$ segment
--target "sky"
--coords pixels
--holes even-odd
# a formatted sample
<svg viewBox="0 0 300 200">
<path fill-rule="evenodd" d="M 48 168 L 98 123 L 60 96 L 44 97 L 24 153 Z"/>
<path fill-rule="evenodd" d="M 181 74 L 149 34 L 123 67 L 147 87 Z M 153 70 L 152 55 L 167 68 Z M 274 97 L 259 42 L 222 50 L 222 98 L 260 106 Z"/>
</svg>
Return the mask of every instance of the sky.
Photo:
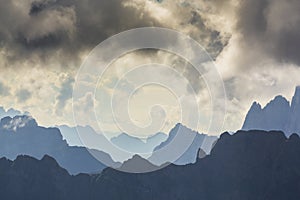
<svg viewBox="0 0 300 200">
<path fill-rule="evenodd" d="M 194 129 L 211 134 L 217 134 L 227 130 L 232 131 L 240 129 L 246 114 L 253 101 L 257 101 L 264 105 L 275 96 L 281 94 L 291 100 L 295 87 L 300 84 L 300 37 L 300 2 L 296 0 L 191 0 L 187 1 L 183 0 L 112 0 L 108 1 L 90 0 L 10 0 L 0 0 L 0 100 L 1 107 L 30 112 L 40 125 L 49 126 L 66 124 L 74 127 L 73 107 L 88 106 L 83 108 L 81 125 L 88 124 L 99 130 L 99 123 L 88 118 L 94 107 L 102 125 L 101 131 L 118 132 L 121 125 L 131 123 L 143 128 L 143 134 L 139 129 L 132 131 L 133 134 L 148 135 L 157 131 L 166 132 L 182 119 L 181 113 L 183 109 L 190 109 L 187 102 L 184 108 L 178 106 L 178 97 L 165 88 L 155 84 L 134 90 L 136 86 L 130 85 L 130 81 L 121 81 L 121 88 L 114 89 L 119 99 L 113 108 L 125 106 L 129 111 L 132 122 L 122 121 L 117 127 L 107 104 L 111 103 L 108 98 L 112 93 L 112 84 L 136 66 L 152 63 L 158 63 L 170 66 L 189 82 L 185 85 L 191 85 L 200 106 L 201 124 Z M 226 104 L 226 115 L 221 114 L 223 108 L 215 110 L 223 126 L 217 130 L 210 132 L 206 126 L 218 126 L 209 122 L 211 102 L 207 86 L 199 76 L 195 76 L 193 69 L 185 60 L 162 50 L 148 50 L 133 52 L 121 56 L 112 64 L 95 91 L 97 103 L 92 94 L 87 94 L 76 104 L 72 105 L 72 93 L 78 71 L 89 54 L 97 45 L 110 37 L 123 31 L 142 27 L 162 27 L 178 31 L 191 37 L 204 47 L 210 56 L 224 84 L 226 95 L 223 100 Z M 145 77 L 155 78 L 160 77 L 165 81 L 172 83 L 177 77 L 170 72 L 158 73 L 152 67 L 143 70 Z M 122 101 L 132 90 L 135 94 L 130 96 L 130 101 Z M 182 92 L 189 101 L 188 86 Z M 98 78 L 94 73 L 88 79 Z M 182 85 L 178 82 L 174 82 L 175 87 Z M 152 122 L 155 125 L 153 129 L 149 128 Z"/>
</svg>

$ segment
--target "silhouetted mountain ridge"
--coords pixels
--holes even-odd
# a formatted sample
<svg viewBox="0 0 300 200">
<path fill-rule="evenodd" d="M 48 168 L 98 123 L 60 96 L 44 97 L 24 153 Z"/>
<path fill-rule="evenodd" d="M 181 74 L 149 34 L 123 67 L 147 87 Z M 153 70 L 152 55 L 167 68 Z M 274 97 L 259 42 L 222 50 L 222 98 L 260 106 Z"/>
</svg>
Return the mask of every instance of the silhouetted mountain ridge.
<svg viewBox="0 0 300 200">
<path fill-rule="evenodd" d="M 148 159 L 153 163 L 159 166 L 167 162 L 171 162 L 178 165 L 184 165 L 192 163 L 195 163 L 198 156 L 199 149 L 203 150 L 205 154 L 209 154 L 212 147 L 214 143 L 219 137 L 198 133 L 197 131 L 191 129 L 180 123 L 177 123 L 174 128 L 170 132 L 168 138 L 154 149 L 154 154 Z M 169 152 L 175 151 L 182 146 L 187 146 L 183 153 L 174 161 L 168 156 Z M 159 150 L 164 148 L 172 143 L 175 139 L 180 142 L 168 149 L 165 154 L 162 154 L 166 152 L 160 152 Z"/>
<path fill-rule="evenodd" d="M 14 162 L 6 159 L 0 159 L 0 199 L 68 199 L 72 200 L 83 199 L 91 200 L 98 199 L 117 199 L 128 200 L 135 199 L 152 200 L 181 199 L 194 200 L 198 199 L 215 200 L 239 200 L 243 199 L 260 200 L 270 199 L 275 200 L 300 200 L 300 138 L 295 133 L 288 138 L 281 131 L 239 131 L 235 134 L 223 133 L 209 155 L 202 159 L 198 158 L 196 163 L 183 166 L 170 165 L 160 170 L 144 174 L 133 174 L 122 172 L 109 168 L 104 169 L 101 174 L 70 176 L 67 172 L 56 165 L 50 163 L 54 162 L 51 158 L 45 157 L 41 160 L 20 156 Z"/>
<path fill-rule="evenodd" d="M 119 163 L 115 163 L 108 154 L 100 151 L 87 149 L 83 147 L 70 147 L 63 138 L 58 128 L 47 128 L 38 126 L 37 122 L 31 116 L 21 115 L 23 116 L 7 117 L 0 120 L 0 157 L 6 157 L 13 160 L 19 155 L 29 155 L 39 159 L 47 154 L 55 158 L 61 166 L 67 169 L 70 173 L 75 174 L 84 172 L 87 173 L 98 172 L 107 167 L 92 156 L 89 151 L 92 151 L 103 158 L 108 163 L 112 166 L 119 165 Z"/>
<path fill-rule="evenodd" d="M 272 100 L 263 108 L 262 108 L 260 104 L 256 102 L 253 103 L 246 116 L 242 129 L 245 130 L 257 129 L 262 130 L 280 130 L 284 132 L 288 136 L 294 133 L 300 133 L 300 86 L 297 86 L 294 95 L 290 104 L 288 100 L 281 95 L 277 96 Z"/>
<path fill-rule="evenodd" d="M 125 133 L 121 133 L 121 134 L 115 137 L 111 138 L 111 142 L 120 148 L 130 152 L 137 153 L 151 153 L 158 144 L 159 146 L 159 144 L 167 139 L 167 135 L 163 133 L 157 133 L 153 135 L 148 137 L 143 140 L 137 137 L 132 136 Z"/>
</svg>

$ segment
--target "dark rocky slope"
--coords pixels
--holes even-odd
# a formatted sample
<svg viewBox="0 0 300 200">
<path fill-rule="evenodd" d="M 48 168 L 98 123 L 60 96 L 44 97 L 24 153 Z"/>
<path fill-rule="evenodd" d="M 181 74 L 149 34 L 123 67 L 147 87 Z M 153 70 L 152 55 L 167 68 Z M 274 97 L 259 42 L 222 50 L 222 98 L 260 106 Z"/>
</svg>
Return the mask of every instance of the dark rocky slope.
<svg viewBox="0 0 300 200">
<path fill-rule="evenodd" d="M 0 199 L 107 199 L 130 200 L 134 199 L 153 200 L 179 199 L 228 200 L 300 200 L 300 138 L 295 133 L 288 138 L 281 132 L 251 131 L 239 131 L 233 135 L 224 132 L 209 155 L 202 159 L 198 159 L 196 163 L 184 166 L 171 165 L 158 171 L 142 174 L 131 174 L 108 168 L 98 175 L 83 175 L 71 176 L 64 170 L 59 167 L 54 160 L 47 156 L 40 161 L 29 157 L 20 156 L 14 161 L 0 159 Z"/>
</svg>

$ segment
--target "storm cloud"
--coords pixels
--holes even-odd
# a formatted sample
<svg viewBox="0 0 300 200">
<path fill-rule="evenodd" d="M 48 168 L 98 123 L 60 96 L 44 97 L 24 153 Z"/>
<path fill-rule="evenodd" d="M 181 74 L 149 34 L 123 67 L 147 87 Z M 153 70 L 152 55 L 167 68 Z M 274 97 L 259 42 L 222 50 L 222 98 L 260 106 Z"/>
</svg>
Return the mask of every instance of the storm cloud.
<svg viewBox="0 0 300 200">
<path fill-rule="evenodd" d="M 300 65 L 300 58 L 299 54 L 300 46 L 300 39 L 299 35 L 300 31 L 300 1 L 296 0 L 289 0 L 285 1 L 275 0 L 256 0 L 252 1 L 242 1 L 237 12 L 238 18 L 236 29 L 241 35 L 242 33 L 246 45 L 247 45 L 251 48 L 259 47 L 264 52 L 279 62 L 289 62 Z"/>
<path fill-rule="evenodd" d="M 251 67 L 257 67 L 260 62 L 272 61 L 278 63 L 300 65 L 300 59 L 299 55 L 300 45 L 300 40 L 299 36 L 300 30 L 300 1 L 294 0 L 281 1 L 279 0 L 241 0 L 235 1 L 231 0 L 227 1 L 214 0 L 211 2 L 215 12 L 215 14 L 219 11 L 219 16 L 231 17 L 231 34 L 232 38 L 227 47 L 227 50 L 222 53 L 224 54 L 235 49 L 236 55 L 235 61 L 238 68 L 243 69 Z"/>
<path fill-rule="evenodd" d="M 3 106 L 8 107 L 15 106 L 19 109 L 30 109 L 31 113 L 38 116 L 44 124 L 49 125 L 56 123 L 70 123 L 72 116 L 70 101 L 72 87 L 76 73 L 86 55 L 98 44 L 109 37 L 122 31 L 134 28 L 149 26 L 154 26 L 170 28 L 189 35 L 200 43 L 216 61 L 219 70 L 224 79 L 230 116 L 227 130 L 237 129 L 242 120 L 243 116 L 254 99 L 264 103 L 278 93 L 288 96 L 293 92 L 295 85 L 299 83 L 300 58 L 299 54 L 300 46 L 300 4 L 299 0 L 209 0 L 166 0 L 160 1 L 148 0 L 23 0 L 0 0 L 0 68 L 3 76 L 0 82 L 0 93 Z M 193 69 L 189 70 L 184 62 L 171 63 L 173 67 L 184 74 L 191 84 L 195 91 L 200 92 L 207 87 L 201 78 Z M 159 51 L 151 51 L 147 50 L 130 57 L 130 61 L 126 61 L 134 66 L 138 60 L 144 61 L 156 56 L 168 57 Z M 82 101 L 90 101 L 89 95 Z M 65 78 L 59 78 L 63 74 Z"/>
<path fill-rule="evenodd" d="M 33 62 L 32 65 L 49 67 L 49 63 L 58 62 L 61 68 L 65 68 L 69 66 L 77 68 L 83 57 L 95 46 L 110 36 L 128 29 L 149 26 L 155 26 L 166 27 L 180 30 L 185 27 L 188 33 L 197 39 L 201 38 L 205 46 L 215 58 L 218 55 L 226 43 L 221 37 L 219 32 L 206 25 L 199 12 L 191 6 L 186 8 L 181 6 L 178 2 L 166 2 L 166 5 L 154 1 L 144 0 L 125 1 L 119 0 L 102 1 L 92 0 L 83 1 L 79 0 L 57 0 L 19 1 L 15 0 L 11 1 L 0 0 L 1 5 L 0 10 L 0 45 L 3 55 L 7 61 L 5 65 L 10 67 L 15 66 L 21 67 L 24 60 L 28 62 Z M 161 10 L 154 9 L 165 9 L 168 7 L 170 16 L 160 16 Z M 173 15 L 179 19 L 173 19 Z M 148 7 L 153 5 L 153 9 Z"/>
</svg>

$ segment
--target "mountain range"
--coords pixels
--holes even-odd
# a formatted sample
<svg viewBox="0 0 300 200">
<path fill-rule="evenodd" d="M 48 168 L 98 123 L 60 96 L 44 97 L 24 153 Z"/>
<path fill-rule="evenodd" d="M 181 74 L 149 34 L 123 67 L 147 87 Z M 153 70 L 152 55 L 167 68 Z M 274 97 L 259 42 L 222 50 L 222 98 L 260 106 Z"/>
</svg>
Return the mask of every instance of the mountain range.
<svg viewBox="0 0 300 200">
<path fill-rule="evenodd" d="M 197 162 L 196 161 L 198 154 L 199 150 L 201 149 L 203 154 L 209 154 L 214 144 L 218 137 L 214 136 L 210 136 L 205 134 L 201 134 L 179 123 L 170 131 L 167 140 L 163 142 L 154 149 L 154 153 L 152 155 L 149 159 L 151 162 L 158 166 L 162 165 L 167 162 L 171 162 L 178 165 L 184 165 Z M 187 148 L 179 155 L 177 159 L 173 160 L 170 155 L 170 151 L 176 151 L 179 147 L 187 145 Z M 173 142 L 175 138 L 179 142 L 165 152 L 160 150 L 169 145 Z"/>
<path fill-rule="evenodd" d="M 201 134 L 179 123 L 167 134 L 159 132 L 144 139 L 138 138 L 125 133 L 118 134 L 117 136 L 111 138 L 110 141 L 102 134 L 96 132 L 91 126 L 81 126 L 71 127 L 64 125 L 58 127 L 69 145 L 85 146 L 79 136 L 77 130 L 84 132 L 85 141 L 90 141 L 87 147 L 107 152 L 106 150 L 112 151 L 115 150 L 108 147 L 111 146 L 110 142 L 127 153 L 128 154 L 120 155 L 122 151 L 116 152 L 112 155 L 113 159 L 117 161 L 122 162 L 131 158 L 136 154 L 140 154 L 140 156 L 147 159 L 155 165 L 159 166 L 172 161 L 173 160 L 168 159 L 168 156 L 156 155 L 155 151 L 161 149 L 170 143 L 175 137 L 179 137 L 179 140 L 185 140 L 189 137 L 192 141 L 189 146 L 178 159 L 174 161 L 176 165 L 183 165 L 196 162 L 197 153 L 201 147 L 203 155 L 209 154 L 214 142 L 219 138 L 215 136 L 209 136 L 205 134 Z M 113 156 L 118 153 L 118 157 Z M 154 151 L 154 155 L 150 155 Z M 172 149 L 169 150 L 171 154 Z"/>
<path fill-rule="evenodd" d="M 197 160 L 194 164 L 179 166 L 172 164 L 160 170 L 151 173 L 135 174 L 123 172 L 109 168 L 104 169 L 100 174 L 81 174 L 74 176 L 69 175 L 67 171 L 60 167 L 52 157 L 45 156 L 40 160 L 26 156 L 18 156 L 13 162 L 5 158 L 0 159 L 0 199 L 23 200 L 36 199 L 55 200 L 66 199 L 74 200 L 81 199 L 91 200 L 98 199 L 109 200 L 113 199 L 128 200 L 136 199 L 151 200 L 181 199 L 192 200 L 200 199 L 211 200 L 264 200 L 268 199 L 277 200 L 300 200 L 300 137 L 294 133 L 288 138 L 281 131 L 239 131 L 232 135 L 228 133 L 223 133 L 208 156 Z"/>
<path fill-rule="evenodd" d="M 137 137 L 131 136 L 125 133 L 121 133 L 121 134 L 115 137 L 111 138 L 111 142 L 120 148 L 127 151 L 135 153 L 145 153 L 143 154 L 151 153 L 155 148 L 155 147 L 159 145 L 167 139 L 168 137 L 169 136 L 165 134 L 160 132 L 148 137 L 143 140 Z"/>
<path fill-rule="evenodd" d="M 291 103 L 283 96 L 277 96 L 272 100 L 264 107 L 262 108 L 260 104 L 256 102 L 253 103 L 251 107 L 246 116 L 242 129 L 245 130 L 257 129 L 258 130 L 280 130 L 284 132 L 288 136 L 292 134 L 292 133 L 296 133 L 300 134 L 300 86 L 297 86 L 293 97 Z"/>
<path fill-rule="evenodd" d="M 98 172 L 104 169 L 106 166 L 93 157 L 90 153 L 96 154 L 112 166 L 116 166 L 121 165 L 112 160 L 109 154 L 99 151 L 83 147 L 69 146 L 65 140 L 64 141 L 58 128 L 47 128 L 39 126 L 33 118 L 26 115 L 21 116 L 9 117 L 2 118 L 0 122 L 0 157 L 5 157 L 9 159 L 14 159 L 19 155 L 29 155 L 39 159 L 45 155 L 49 155 L 55 158 L 60 165 L 66 169 L 72 174 Z"/>
<path fill-rule="evenodd" d="M 8 116 L 10 117 L 14 117 L 18 115 L 29 115 L 29 113 L 27 112 L 22 112 L 18 110 L 12 109 L 14 108 L 7 109 L 7 110 L 2 107 L 0 107 L 0 119 L 1 119 Z"/>
<path fill-rule="evenodd" d="M 126 133 L 116 134 L 117 133 L 112 134 L 112 135 L 117 135 L 111 138 L 106 137 L 111 134 L 107 132 L 107 136 L 100 132 L 95 130 L 90 126 L 82 126 L 70 127 L 66 125 L 59 125 L 61 126 L 56 126 L 60 131 L 63 137 L 67 142 L 71 146 L 78 146 L 91 148 L 106 152 L 111 153 L 114 160 L 121 162 L 125 161 L 132 157 L 136 153 L 145 154 L 146 158 L 152 152 L 154 148 L 167 139 L 168 135 L 163 133 L 157 133 L 144 139 L 132 136 Z M 124 151 L 127 153 L 120 153 Z M 112 148 L 113 145 L 116 148 Z M 119 148 L 119 151 L 116 150 Z"/>
<path fill-rule="evenodd" d="M 181 124 L 177 124 L 168 135 L 161 133 L 155 134 L 143 140 L 124 133 L 112 138 L 110 142 L 103 134 L 97 133 L 92 127 L 84 126 L 71 127 L 67 126 L 52 127 L 48 128 L 39 126 L 35 120 L 31 116 L 23 115 L 17 115 L 13 117 L 5 117 L 1 119 L 0 126 L 0 157 L 4 157 L 13 160 L 19 155 L 28 155 L 40 159 L 46 154 L 56 159 L 59 164 L 71 174 L 86 173 L 92 173 L 99 172 L 107 166 L 121 167 L 121 162 L 123 162 L 133 157 L 135 153 L 140 153 L 141 156 L 151 162 L 151 165 L 160 166 L 171 161 L 168 156 L 163 156 L 155 153 L 151 154 L 154 148 L 156 151 L 163 148 L 173 140 L 176 135 L 183 138 L 193 137 L 191 144 L 174 163 L 179 165 L 183 165 L 195 162 L 200 148 L 203 148 L 202 155 L 208 154 L 214 141 L 218 138 L 214 136 L 208 136 L 189 129 Z M 111 148 L 112 144 L 129 152 L 122 153 L 118 148 Z M 79 138 L 78 130 L 84 133 Z M 168 153 L 173 153 L 171 148 Z M 99 162 L 99 157 L 104 163 Z M 94 158 L 96 153 L 98 159 Z"/>
</svg>

